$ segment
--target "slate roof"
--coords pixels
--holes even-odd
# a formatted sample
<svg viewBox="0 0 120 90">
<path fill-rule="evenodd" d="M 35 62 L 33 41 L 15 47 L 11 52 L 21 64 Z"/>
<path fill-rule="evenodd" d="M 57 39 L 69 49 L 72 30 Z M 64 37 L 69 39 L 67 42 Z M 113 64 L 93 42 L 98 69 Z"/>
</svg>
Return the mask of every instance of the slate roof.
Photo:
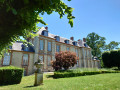
<svg viewBox="0 0 120 90">
<path fill-rule="evenodd" d="M 27 46 L 29 47 L 26 47 L 23 43 L 23 42 L 18 41 L 14 43 L 13 42 L 12 49 L 13 50 L 22 51 L 26 51 L 25 48 L 29 48 L 28 49 L 27 53 L 28 52 L 35 52 L 34 47 L 30 45 Z"/>
<path fill-rule="evenodd" d="M 60 41 L 59 42 L 65 43 L 65 40 L 69 40 L 69 44 L 73 45 L 74 40 L 73 42 L 72 40 L 62 37 L 59 36 L 60 37 Z M 87 43 L 85 42 L 84 42 L 81 40 L 79 41 L 75 41 L 77 42 L 77 46 L 82 47 L 86 47 L 83 45 Z M 45 27 L 42 27 L 37 33 L 37 34 L 42 35 L 42 31 L 46 30 Z M 55 35 L 48 32 L 48 37 L 56 39 L 55 38 L 55 36 L 57 36 L 59 35 Z M 86 46 L 89 48 L 90 48 L 88 45 Z"/>
<path fill-rule="evenodd" d="M 14 43 L 13 42 L 12 50 L 25 51 L 26 46 L 22 43 L 24 42 L 18 41 Z M 72 40 L 62 37 L 58 36 L 60 37 L 60 41 L 59 42 L 65 43 L 65 40 L 69 40 L 69 44 L 73 45 L 74 40 L 73 42 Z M 82 40 L 78 41 L 75 42 L 77 42 L 77 46 L 81 47 L 85 47 L 84 43 L 85 44 L 87 43 L 82 41 Z M 28 51 L 26 52 L 35 52 L 34 47 L 30 45 L 28 45 Z M 54 37 L 59 35 L 55 35 L 48 32 L 48 37 L 55 39 L 56 38 Z M 46 30 L 43 26 L 37 33 L 37 34 L 42 35 L 42 31 Z M 91 48 L 88 46 L 87 44 L 87 48 Z"/>
</svg>

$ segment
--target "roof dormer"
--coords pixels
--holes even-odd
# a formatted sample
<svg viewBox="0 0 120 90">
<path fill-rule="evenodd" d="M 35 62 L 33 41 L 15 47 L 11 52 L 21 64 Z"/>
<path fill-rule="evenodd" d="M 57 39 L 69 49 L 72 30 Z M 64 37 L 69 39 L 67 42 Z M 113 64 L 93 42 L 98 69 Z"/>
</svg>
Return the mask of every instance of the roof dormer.
<svg viewBox="0 0 120 90">
<path fill-rule="evenodd" d="M 69 40 L 67 40 L 63 41 L 67 44 L 69 44 Z"/>
<path fill-rule="evenodd" d="M 60 37 L 59 36 L 55 36 L 56 41 L 60 42 L 58 41 L 60 41 Z"/>
<path fill-rule="evenodd" d="M 77 46 L 77 42 L 75 41 L 73 42 L 72 42 L 74 46 Z"/>
<path fill-rule="evenodd" d="M 43 36 L 48 36 L 48 30 L 43 30 L 42 33 Z"/>
</svg>

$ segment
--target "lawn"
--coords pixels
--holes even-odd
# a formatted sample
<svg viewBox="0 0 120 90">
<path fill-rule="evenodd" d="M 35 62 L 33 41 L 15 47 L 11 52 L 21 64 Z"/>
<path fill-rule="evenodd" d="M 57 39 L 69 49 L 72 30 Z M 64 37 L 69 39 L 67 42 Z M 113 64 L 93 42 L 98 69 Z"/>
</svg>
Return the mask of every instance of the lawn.
<svg viewBox="0 0 120 90">
<path fill-rule="evenodd" d="M 109 74 L 101 74 L 95 75 L 83 76 L 68 78 L 52 79 L 54 78 L 46 78 L 46 75 L 48 74 L 44 74 L 44 85 L 34 87 L 33 85 L 34 83 L 34 75 L 30 76 L 27 76 L 22 78 L 22 82 L 20 84 L 12 85 L 4 86 L 0 86 L 0 90 L 2 89 L 15 90 L 31 89 L 40 90 L 120 90 L 120 73 L 111 73 Z"/>
</svg>

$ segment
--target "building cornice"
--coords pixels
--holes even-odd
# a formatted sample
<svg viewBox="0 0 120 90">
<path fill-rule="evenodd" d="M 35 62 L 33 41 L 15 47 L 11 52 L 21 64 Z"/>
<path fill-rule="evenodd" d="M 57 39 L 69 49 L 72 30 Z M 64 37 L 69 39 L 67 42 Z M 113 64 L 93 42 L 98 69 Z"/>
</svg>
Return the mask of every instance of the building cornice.
<svg viewBox="0 0 120 90">
<path fill-rule="evenodd" d="M 26 53 L 30 53 L 34 54 L 34 52 L 29 52 L 25 51 L 13 50 L 8 50 L 8 52 L 19 52 Z"/>
</svg>

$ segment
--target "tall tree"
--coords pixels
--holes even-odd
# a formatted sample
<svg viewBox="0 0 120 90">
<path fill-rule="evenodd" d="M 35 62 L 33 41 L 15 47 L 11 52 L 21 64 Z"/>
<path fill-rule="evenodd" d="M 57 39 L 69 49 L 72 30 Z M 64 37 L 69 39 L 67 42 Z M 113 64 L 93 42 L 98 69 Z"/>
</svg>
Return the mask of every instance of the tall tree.
<svg viewBox="0 0 120 90">
<path fill-rule="evenodd" d="M 86 38 L 86 42 L 92 49 L 92 55 L 95 56 L 100 57 L 101 55 L 101 51 L 105 44 L 105 39 L 106 41 L 105 37 L 102 37 L 95 33 L 96 32 L 91 32 L 93 33 L 88 34 Z"/>
<path fill-rule="evenodd" d="M 16 40 L 21 36 L 31 35 L 30 34 L 29 32 L 35 32 L 36 30 L 36 23 L 40 22 L 41 23 L 45 25 L 47 24 L 42 20 L 42 18 L 40 17 L 45 14 L 43 13 L 52 14 L 52 12 L 57 12 L 60 16 L 61 19 L 66 13 L 69 21 L 68 22 L 71 26 L 72 28 L 73 26 L 73 18 L 75 18 L 72 14 L 73 8 L 67 6 L 63 1 L 64 0 L 0 0 L 0 52 L 5 48 L 6 48 L 7 45 Z M 70 0 L 69 0 L 67 1 L 72 1 Z M 39 16 L 40 14 L 41 16 Z"/>
<path fill-rule="evenodd" d="M 120 44 L 119 42 L 112 41 L 107 45 L 105 45 L 105 49 L 106 51 L 110 51 L 116 49 L 118 49 L 118 45 Z"/>
</svg>

